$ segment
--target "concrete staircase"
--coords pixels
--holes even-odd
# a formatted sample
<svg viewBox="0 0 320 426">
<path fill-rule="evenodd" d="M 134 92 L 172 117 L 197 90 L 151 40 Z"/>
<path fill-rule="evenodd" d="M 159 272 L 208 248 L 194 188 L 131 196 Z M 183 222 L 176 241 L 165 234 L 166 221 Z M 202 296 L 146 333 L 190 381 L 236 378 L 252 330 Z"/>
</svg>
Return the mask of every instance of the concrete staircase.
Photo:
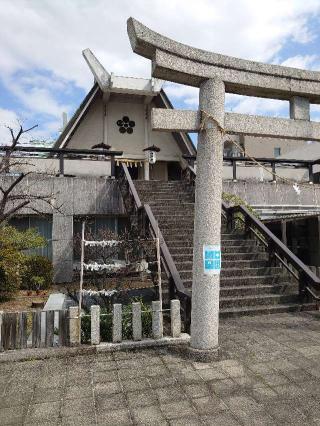
<svg viewBox="0 0 320 426">
<path fill-rule="evenodd" d="M 236 315 L 251 315 L 267 313 L 276 313 L 300 310 L 301 306 L 298 299 L 298 285 L 294 279 L 288 275 L 283 268 L 268 266 L 268 256 L 263 247 L 257 244 L 256 240 L 246 239 L 243 235 L 227 231 L 224 222 L 222 228 L 222 260 L 220 306 L 221 317 Z M 148 203 L 151 207 L 180 275 L 185 287 L 191 289 L 192 281 L 193 236 L 194 204 L 193 188 L 182 181 L 163 182 L 159 181 L 135 181 L 134 183 L 142 203 Z M 164 274 L 163 295 L 165 301 L 168 297 L 168 285 Z"/>
</svg>

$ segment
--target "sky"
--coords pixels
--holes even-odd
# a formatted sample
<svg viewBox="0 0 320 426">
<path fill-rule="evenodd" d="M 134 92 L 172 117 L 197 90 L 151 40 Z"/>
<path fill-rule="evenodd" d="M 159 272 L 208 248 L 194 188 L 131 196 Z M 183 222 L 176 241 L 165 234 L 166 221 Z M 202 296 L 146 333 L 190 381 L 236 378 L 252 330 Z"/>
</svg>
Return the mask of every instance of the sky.
<svg viewBox="0 0 320 426">
<path fill-rule="evenodd" d="M 17 127 L 20 122 L 25 127 L 39 125 L 24 139 L 53 142 L 59 134 L 62 124 L 62 113 L 67 112 L 69 119 L 92 85 L 93 78 L 82 56 L 82 50 L 90 47 L 108 71 L 120 75 L 150 78 L 151 61 L 132 53 L 126 30 L 126 19 L 132 16 L 156 31 L 181 42 L 218 53 L 259 61 L 320 71 L 320 34 L 319 30 L 320 0 L 117 0 L 0 0 L 0 144 L 8 143 L 9 137 L 7 126 Z M 288 117 L 289 105 L 285 102 L 233 95 L 226 95 L 226 111 L 273 116 Z M 198 89 L 166 82 L 165 89 L 175 108 L 196 109 L 198 104 Z M 312 119 L 320 121 L 320 107 L 311 106 Z"/>
</svg>

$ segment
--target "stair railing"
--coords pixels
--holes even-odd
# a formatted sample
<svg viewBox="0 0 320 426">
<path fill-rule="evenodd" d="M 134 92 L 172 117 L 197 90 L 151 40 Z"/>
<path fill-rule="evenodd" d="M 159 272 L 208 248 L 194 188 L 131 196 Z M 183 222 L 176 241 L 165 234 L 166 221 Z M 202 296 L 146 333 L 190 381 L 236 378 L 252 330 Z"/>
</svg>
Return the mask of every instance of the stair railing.
<svg viewBox="0 0 320 426">
<path fill-rule="evenodd" d="M 264 245 L 268 253 L 270 266 L 274 266 L 277 260 L 284 266 L 287 270 L 299 283 L 299 293 L 301 303 L 305 301 L 308 296 L 320 302 L 320 278 L 315 275 L 308 266 L 303 263 L 299 258 L 256 217 L 244 206 L 229 206 L 222 200 L 222 214 L 226 219 L 228 229 L 235 229 L 237 220 L 243 223 L 244 230 L 246 235 L 251 234 Z M 194 186 L 196 175 L 195 170 L 188 165 L 184 173 L 187 181 Z"/>
<path fill-rule="evenodd" d="M 191 318 L 191 292 L 185 287 L 162 234 L 149 204 L 142 204 L 127 167 L 124 163 L 122 163 L 123 175 L 128 185 L 130 195 L 131 195 L 134 201 L 134 206 L 138 216 L 139 231 L 144 235 L 147 231 L 154 237 L 159 236 L 160 246 L 161 262 L 169 282 L 170 294 L 170 300 L 176 297 L 180 300 L 183 311 L 183 319 L 185 331 L 189 333 Z"/>
</svg>

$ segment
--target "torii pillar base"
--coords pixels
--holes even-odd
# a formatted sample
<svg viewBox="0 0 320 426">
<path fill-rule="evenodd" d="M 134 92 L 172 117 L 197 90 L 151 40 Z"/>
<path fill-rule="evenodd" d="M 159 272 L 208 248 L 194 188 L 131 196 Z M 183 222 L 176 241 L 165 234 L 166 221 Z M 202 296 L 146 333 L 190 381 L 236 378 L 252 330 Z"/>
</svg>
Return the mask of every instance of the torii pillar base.
<svg viewBox="0 0 320 426">
<path fill-rule="evenodd" d="M 195 349 L 190 346 L 187 349 L 187 356 L 190 360 L 198 362 L 205 362 L 205 363 L 213 361 L 219 361 L 221 358 L 221 352 L 219 347 L 211 350 Z"/>
</svg>

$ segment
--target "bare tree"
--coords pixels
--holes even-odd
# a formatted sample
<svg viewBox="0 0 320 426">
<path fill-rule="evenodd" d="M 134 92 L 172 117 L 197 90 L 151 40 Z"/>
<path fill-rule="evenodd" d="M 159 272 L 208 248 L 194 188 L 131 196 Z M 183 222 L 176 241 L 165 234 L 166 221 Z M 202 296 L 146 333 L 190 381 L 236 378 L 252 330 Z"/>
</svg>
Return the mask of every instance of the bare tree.
<svg viewBox="0 0 320 426">
<path fill-rule="evenodd" d="M 5 152 L 0 161 L 0 175 L 3 179 L 0 179 L 0 226 L 5 223 L 22 209 L 27 208 L 31 211 L 38 214 L 43 214 L 35 205 L 35 202 L 40 200 L 46 204 L 50 205 L 54 209 L 60 211 L 61 206 L 54 206 L 54 197 L 52 193 L 44 194 L 39 194 L 26 191 L 25 185 L 21 183 L 30 175 L 34 174 L 47 176 L 47 173 L 37 173 L 33 170 L 35 166 L 29 160 L 22 161 L 13 154 L 17 151 L 22 136 L 37 127 L 36 125 L 24 130 L 20 123 L 19 130 L 15 133 L 11 127 L 6 126 L 11 135 L 11 144 L 5 147 Z M 19 173 L 12 173 L 13 167 L 27 166 L 27 171 L 22 171 Z"/>
</svg>

